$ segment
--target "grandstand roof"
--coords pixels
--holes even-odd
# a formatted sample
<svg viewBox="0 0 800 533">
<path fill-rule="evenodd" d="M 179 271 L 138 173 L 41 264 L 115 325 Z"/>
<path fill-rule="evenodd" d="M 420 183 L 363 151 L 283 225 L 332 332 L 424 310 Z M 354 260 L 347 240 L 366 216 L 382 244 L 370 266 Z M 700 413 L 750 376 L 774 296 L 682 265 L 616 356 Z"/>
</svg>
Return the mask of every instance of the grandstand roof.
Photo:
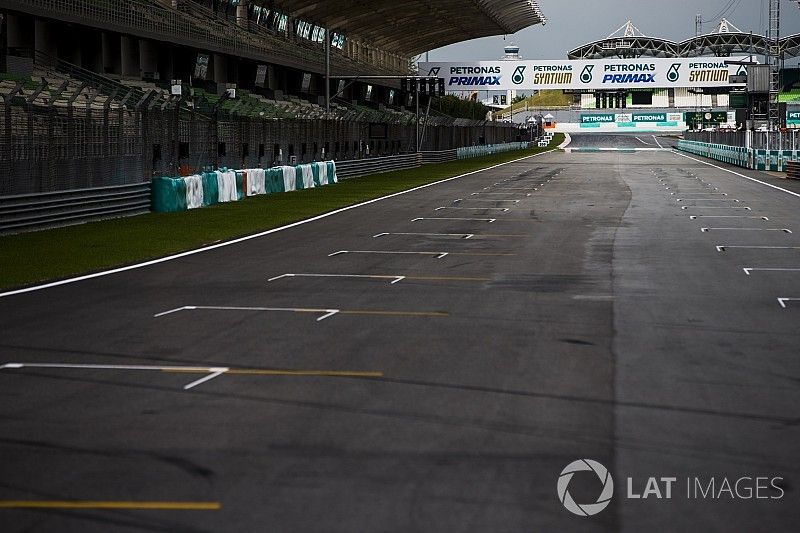
<svg viewBox="0 0 800 533">
<path fill-rule="evenodd" d="M 453 43 L 486 36 L 514 33 L 526 27 L 547 22 L 535 0 L 407 0 L 399 2 L 395 0 L 342 0 L 332 1 L 310 0 L 275 0 L 274 7 L 292 16 L 344 32 L 349 36 L 356 36 L 377 47 L 396 53 L 410 56 Z"/>
<path fill-rule="evenodd" d="M 753 54 L 762 55 L 767 52 L 769 41 L 765 36 L 742 32 L 726 19 L 722 19 L 714 31 L 710 33 L 690 38 L 680 42 L 664 39 L 646 36 L 636 29 L 629 20 L 624 26 L 606 38 L 585 44 L 567 53 L 569 59 L 597 59 L 613 57 L 629 58 L 634 57 L 668 57 L 727 56 L 734 54 Z M 780 39 L 781 52 L 786 59 L 800 55 L 800 33 Z M 626 30 L 623 35 L 619 35 L 624 27 Z M 630 27 L 637 31 L 630 31 Z"/>
</svg>

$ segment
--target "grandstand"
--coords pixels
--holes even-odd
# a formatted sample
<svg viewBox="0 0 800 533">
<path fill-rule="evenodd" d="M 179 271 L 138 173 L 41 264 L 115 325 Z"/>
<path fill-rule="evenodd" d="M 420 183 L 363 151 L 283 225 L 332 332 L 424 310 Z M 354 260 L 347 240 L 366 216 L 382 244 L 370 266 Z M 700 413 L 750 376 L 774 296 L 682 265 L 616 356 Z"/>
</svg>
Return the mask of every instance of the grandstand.
<svg viewBox="0 0 800 533">
<path fill-rule="evenodd" d="M 518 132 L 508 125 L 434 114 L 424 117 L 424 145 L 417 142 L 414 94 L 401 93 L 399 79 L 348 79 L 357 76 L 401 77 L 413 74 L 413 57 L 427 50 L 468 39 L 512 33 L 545 20 L 536 2 L 525 0 L 486 0 L 464 3 L 453 0 L 397 2 L 374 0 L 367 10 L 361 1 L 249 0 L 0 0 L 0 98 L 7 106 L 0 119 L 0 128 L 8 133 L 0 138 L 0 195 L 141 182 L 162 174 L 192 171 L 207 165 L 254 166 L 293 161 L 306 162 L 326 157 L 351 159 L 421 150 L 438 150 L 513 140 Z"/>
</svg>

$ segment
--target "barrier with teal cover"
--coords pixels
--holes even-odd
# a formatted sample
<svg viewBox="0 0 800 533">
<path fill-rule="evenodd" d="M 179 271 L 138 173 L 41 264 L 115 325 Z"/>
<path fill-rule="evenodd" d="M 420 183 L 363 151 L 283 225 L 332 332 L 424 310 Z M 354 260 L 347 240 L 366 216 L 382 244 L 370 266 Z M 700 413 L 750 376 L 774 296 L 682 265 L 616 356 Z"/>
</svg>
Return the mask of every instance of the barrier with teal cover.
<svg viewBox="0 0 800 533">
<path fill-rule="evenodd" d="M 477 157 L 510 151 L 526 149 L 531 144 L 527 142 L 513 142 L 508 143 L 489 145 L 480 145 L 458 148 L 457 151 L 457 158 L 461 159 Z"/>
<path fill-rule="evenodd" d="M 175 179 L 167 177 L 157 177 L 152 179 L 151 194 L 152 211 L 157 212 L 171 212 L 187 210 L 186 195 L 186 185 L 183 179 Z"/>
<path fill-rule="evenodd" d="M 331 161 L 294 166 L 285 166 L 266 169 L 219 170 L 181 178 L 161 177 L 152 179 L 152 209 L 156 212 L 173 212 L 213 205 L 221 202 L 240 201 L 246 197 L 261 194 L 271 194 L 312 188 L 337 182 L 335 162 Z M 249 182 L 250 173 L 254 182 Z"/>
<path fill-rule="evenodd" d="M 774 150 L 752 149 L 742 147 L 686 140 L 679 140 L 677 149 L 744 168 L 765 171 L 784 171 L 786 162 L 800 160 L 800 151 L 794 150 Z"/>
</svg>

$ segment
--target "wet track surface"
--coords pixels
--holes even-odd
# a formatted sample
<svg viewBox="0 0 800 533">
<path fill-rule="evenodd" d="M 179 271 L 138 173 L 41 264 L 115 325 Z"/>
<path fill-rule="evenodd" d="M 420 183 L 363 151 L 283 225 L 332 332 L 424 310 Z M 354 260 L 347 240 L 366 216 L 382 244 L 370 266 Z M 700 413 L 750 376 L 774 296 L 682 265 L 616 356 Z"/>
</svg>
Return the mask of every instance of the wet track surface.
<svg viewBox="0 0 800 533">
<path fill-rule="evenodd" d="M 94 500 L 215 503 L 219 510 L 0 510 L 1 531 L 793 531 L 800 520 L 797 455 L 800 450 L 800 329 L 800 209 L 800 198 L 667 150 L 661 151 L 545 154 L 415 191 L 263 237 L 149 267 L 0 299 L 2 364 L 26 364 L 0 369 L 0 500 Z M 626 478 L 632 477 L 640 494 L 648 477 L 782 477 L 783 499 L 689 499 L 683 491 L 672 499 L 626 499 Z M 571 515 L 560 504 L 555 485 L 564 466 L 583 457 L 603 463 L 615 479 L 614 499 L 606 510 L 588 519 Z M 649 136 L 573 136 L 573 147 L 646 148 L 669 140 Z M 599 483 L 571 495 L 586 502 L 599 494 Z"/>
</svg>

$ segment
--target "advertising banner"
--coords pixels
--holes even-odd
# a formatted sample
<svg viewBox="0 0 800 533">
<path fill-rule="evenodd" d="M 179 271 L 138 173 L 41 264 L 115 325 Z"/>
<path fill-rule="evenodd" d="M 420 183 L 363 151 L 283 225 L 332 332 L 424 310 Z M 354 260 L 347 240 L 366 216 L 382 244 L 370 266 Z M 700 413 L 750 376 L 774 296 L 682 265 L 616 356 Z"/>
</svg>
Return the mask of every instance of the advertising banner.
<svg viewBox="0 0 800 533">
<path fill-rule="evenodd" d="M 542 89 L 591 90 L 650 89 L 676 87 L 721 87 L 744 86 L 744 83 L 731 84 L 730 76 L 735 76 L 742 66 L 734 64 L 728 65 L 726 61 L 740 61 L 747 58 L 653 58 L 586 60 L 518 61 L 455 62 L 422 62 L 419 66 L 419 75 L 444 78 L 446 91 L 499 90 L 537 90 Z"/>
<path fill-rule="evenodd" d="M 800 125 L 800 111 L 787 111 L 787 124 Z"/>
<path fill-rule="evenodd" d="M 666 113 L 632 113 L 632 121 L 635 122 L 652 122 L 650 123 L 667 122 L 667 117 Z"/>
<path fill-rule="evenodd" d="M 613 123 L 617 120 L 615 114 L 581 114 L 581 123 L 585 124 L 600 123 Z"/>
</svg>

